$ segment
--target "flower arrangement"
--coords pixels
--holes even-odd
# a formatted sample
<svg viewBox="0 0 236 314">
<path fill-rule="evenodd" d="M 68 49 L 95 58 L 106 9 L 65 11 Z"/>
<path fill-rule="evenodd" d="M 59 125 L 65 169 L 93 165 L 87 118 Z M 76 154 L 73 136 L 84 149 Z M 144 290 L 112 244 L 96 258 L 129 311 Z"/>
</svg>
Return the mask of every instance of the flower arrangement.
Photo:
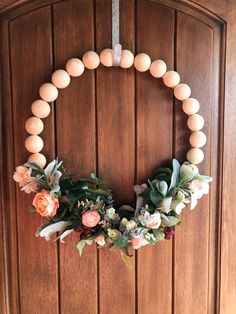
<svg viewBox="0 0 236 314">
<path fill-rule="evenodd" d="M 106 246 L 113 249 L 119 249 L 123 257 L 132 256 L 133 249 L 137 249 L 148 244 L 155 244 L 165 239 L 169 239 L 173 236 L 175 228 L 180 222 L 179 218 L 182 211 L 188 204 L 191 210 L 196 206 L 198 199 L 209 192 L 209 184 L 213 178 L 200 174 L 196 166 L 186 162 L 181 165 L 177 160 L 173 159 L 172 168 L 160 167 L 152 179 L 143 184 L 133 186 L 136 194 L 136 207 L 124 205 L 117 209 L 115 208 L 111 190 L 101 187 L 106 183 L 93 173 L 86 179 L 67 174 L 61 162 L 54 160 L 44 169 L 40 168 L 36 163 L 27 163 L 23 166 L 17 167 L 13 177 L 25 193 L 35 193 L 32 205 L 33 210 L 48 220 L 36 231 L 36 236 L 44 237 L 48 242 L 53 236 L 63 242 L 65 237 L 75 231 L 78 235 L 78 242 L 77 247 L 81 256 L 85 244 L 91 244 L 94 240 L 100 248 Z"/>
</svg>

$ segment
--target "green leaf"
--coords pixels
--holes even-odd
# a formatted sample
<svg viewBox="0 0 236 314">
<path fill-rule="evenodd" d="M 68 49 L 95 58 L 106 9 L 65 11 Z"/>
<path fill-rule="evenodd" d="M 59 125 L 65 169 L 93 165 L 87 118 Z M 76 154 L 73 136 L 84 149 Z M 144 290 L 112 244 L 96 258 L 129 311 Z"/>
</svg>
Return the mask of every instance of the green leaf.
<svg viewBox="0 0 236 314">
<path fill-rule="evenodd" d="M 162 231 L 158 229 L 153 229 L 153 232 L 157 240 L 156 242 L 157 242 L 161 241 L 165 239 L 165 233 Z"/>
<path fill-rule="evenodd" d="M 159 169 L 158 167 L 155 178 L 161 181 L 163 180 L 167 182 L 168 183 L 170 182 L 171 174 L 172 174 L 172 170 L 170 168 L 164 167 L 160 167 Z"/>
<path fill-rule="evenodd" d="M 173 172 L 171 177 L 171 181 L 170 185 L 169 190 L 170 191 L 175 187 L 178 179 L 179 178 L 180 166 L 179 162 L 175 159 L 174 158 L 172 163 L 173 167 Z"/>
<path fill-rule="evenodd" d="M 122 247 L 122 248 L 127 246 L 128 244 L 128 240 L 125 236 L 121 236 L 114 241 L 117 246 Z"/>
<path fill-rule="evenodd" d="M 159 183 L 158 181 L 157 187 L 159 191 L 163 196 L 164 198 L 166 195 L 168 190 L 168 186 L 166 182 L 164 181 L 160 181 Z"/>
<path fill-rule="evenodd" d="M 161 194 L 159 192 L 152 190 L 150 193 L 150 198 L 154 205 L 158 205 L 162 200 L 163 198 Z"/>
<path fill-rule="evenodd" d="M 77 246 L 76 246 L 79 252 L 80 256 L 82 255 L 83 250 L 86 243 L 85 240 L 82 240 L 78 242 Z"/>
<path fill-rule="evenodd" d="M 33 170 L 42 171 L 41 167 L 36 163 L 34 163 L 28 162 L 24 164 L 24 166 L 32 169 Z"/>
<path fill-rule="evenodd" d="M 173 216 L 168 216 L 168 220 L 169 221 L 165 220 L 162 221 L 165 226 L 170 227 L 175 225 L 179 223 L 180 221 L 179 219 Z"/>
<path fill-rule="evenodd" d="M 201 179 L 206 182 L 209 183 L 213 181 L 213 178 L 209 176 L 201 175 Z"/>
</svg>

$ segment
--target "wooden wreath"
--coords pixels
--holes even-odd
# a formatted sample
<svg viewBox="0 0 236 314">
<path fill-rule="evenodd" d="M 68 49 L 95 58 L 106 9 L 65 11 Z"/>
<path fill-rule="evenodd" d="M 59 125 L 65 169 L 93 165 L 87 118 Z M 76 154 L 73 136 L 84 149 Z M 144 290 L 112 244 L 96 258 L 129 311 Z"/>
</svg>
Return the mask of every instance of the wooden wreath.
<svg viewBox="0 0 236 314">
<path fill-rule="evenodd" d="M 180 222 L 178 216 L 189 202 L 191 209 L 195 207 L 199 198 L 208 193 L 211 177 L 200 175 L 196 164 L 203 162 L 204 154 L 201 149 L 206 143 L 206 136 L 201 130 L 205 124 L 202 116 L 198 114 L 199 108 L 199 102 L 194 98 L 190 98 L 191 90 L 187 84 L 181 83 L 179 74 L 174 70 L 167 71 L 167 64 L 162 60 L 156 60 L 152 62 L 148 54 L 142 53 L 135 56 L 128 50 L 113 50 L 108 48 L 103 50 L 99 55 L 93 51 L 89 51 L 84 54 L 82 60 L 75 58 L 70 59 L 66 64 L 66 70 L 61 69 L 57 70 L 52 74 L 51 83 L 45 83 L 40 87 L 39 92 L 41 98 L 33 102 L 31 109 L 34 116 L 28 118 L 25 124 L 26 131 L 30 134 L 25 141 L 25 148 L 31 153 L 26 164 L 16 168 L 14 179 L 26 193 L 34 192 L 33 208 L 41 215 L 48 218 L 47 223 L 40 227 L 36 234 L 48 240 L 58 231 L 60 240 L 74 231 L 78 232 L 79 241 L 77 246 L 81 254 L 85 243 L 91 244 L 93 240 L 101 246 L 107 246 L 119 249 L 128 256 L 132 255 L 130 248 L 136 249 L 147 244 L 154 244 L 164 239 L 169 239 L 174 233 L 174 226 Z M 187 122 L 188 128 L 192 131 L 189 141 L 192 146 L 187 154 L 187 161 L 181 165 L 174 159 L 172 163 L 172 168 L 159 168 L 148 184 L 136 185 L 134 189 L 137 196 L 136 208 L 124 204 L 117 211 L 113 206 L 112 191 L 100 187 L 104 182 L 92 173 L 89 179 L 75 178 L 66 174 L 65 169 L 57 159 L 46 165 L 46 158 L 41 152 L 44 145 L 43 140 L 39 135 L 44 129 L 43 119 L 50 115 L 50 107 L 48 103 L 56 100 L 58 96 L 58 89 L 66 88 L 70 83 L 70 76 L 77 77 L 83 74 L 85 68 L 93 70 L 99 66 L 100 62 L 107 67 L 118 65 L 125 69 L 129 68 L 134 64 L 135 69 L 140 72 L 149 71 L 154 78 L 162 78 L 165 85 L 173 89 L 175 97 L 183 102 L 182 107 L 184 112 L 189 116 Z"/>
</svg>

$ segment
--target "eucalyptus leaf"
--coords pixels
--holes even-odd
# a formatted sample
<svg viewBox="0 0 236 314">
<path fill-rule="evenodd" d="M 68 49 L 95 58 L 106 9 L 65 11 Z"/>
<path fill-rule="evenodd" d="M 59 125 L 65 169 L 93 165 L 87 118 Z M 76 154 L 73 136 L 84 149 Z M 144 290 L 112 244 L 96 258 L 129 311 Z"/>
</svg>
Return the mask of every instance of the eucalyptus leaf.
<svg viewBox="0 0 236 314">
<path fill-rule="evenodd" d="M 77 245 L 78 246 L 76 246 L 79 252 L 80 256 L 81 256 L 86 243 L 85 240 L 80 240 Z"/>
</svg>

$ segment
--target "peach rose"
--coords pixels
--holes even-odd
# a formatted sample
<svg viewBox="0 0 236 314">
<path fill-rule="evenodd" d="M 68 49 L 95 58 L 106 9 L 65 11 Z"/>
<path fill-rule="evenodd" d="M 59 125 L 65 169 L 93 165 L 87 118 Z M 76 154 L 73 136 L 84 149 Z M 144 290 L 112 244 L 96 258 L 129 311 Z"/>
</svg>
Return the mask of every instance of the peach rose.
<svg viewBox="0 0 236 314">
<path fill-rule="evenodd" d="M 55 196 L 51 195 L 49 191 L 45 190 L 42 190 L 42 191 L 36 194 L 33 201 L 33 205 L 36 209 L 39 214 L 44 217 L 51 217 L 55 216 L 56 213 L 59 206 L 59 201 Z"/>
<path fill-rule="evenodd" d="M 96 226 L 99 223 L 100 219 L 101 218 L 99 213 L 95 210 L 89 210 L 85 211 L 82 215 L 82 222 L 84 226 L 89 227 L 91 228 Z"/>
<path fill-rule="evenodd" d="M 131 242 L 134 248 L 135 249 L 139 249 L 139 248 L 148 244 L 148 242 L 145 238 L 139 237 L 135 237 L 133 238 L 132 238 Z"/>
</svg>

